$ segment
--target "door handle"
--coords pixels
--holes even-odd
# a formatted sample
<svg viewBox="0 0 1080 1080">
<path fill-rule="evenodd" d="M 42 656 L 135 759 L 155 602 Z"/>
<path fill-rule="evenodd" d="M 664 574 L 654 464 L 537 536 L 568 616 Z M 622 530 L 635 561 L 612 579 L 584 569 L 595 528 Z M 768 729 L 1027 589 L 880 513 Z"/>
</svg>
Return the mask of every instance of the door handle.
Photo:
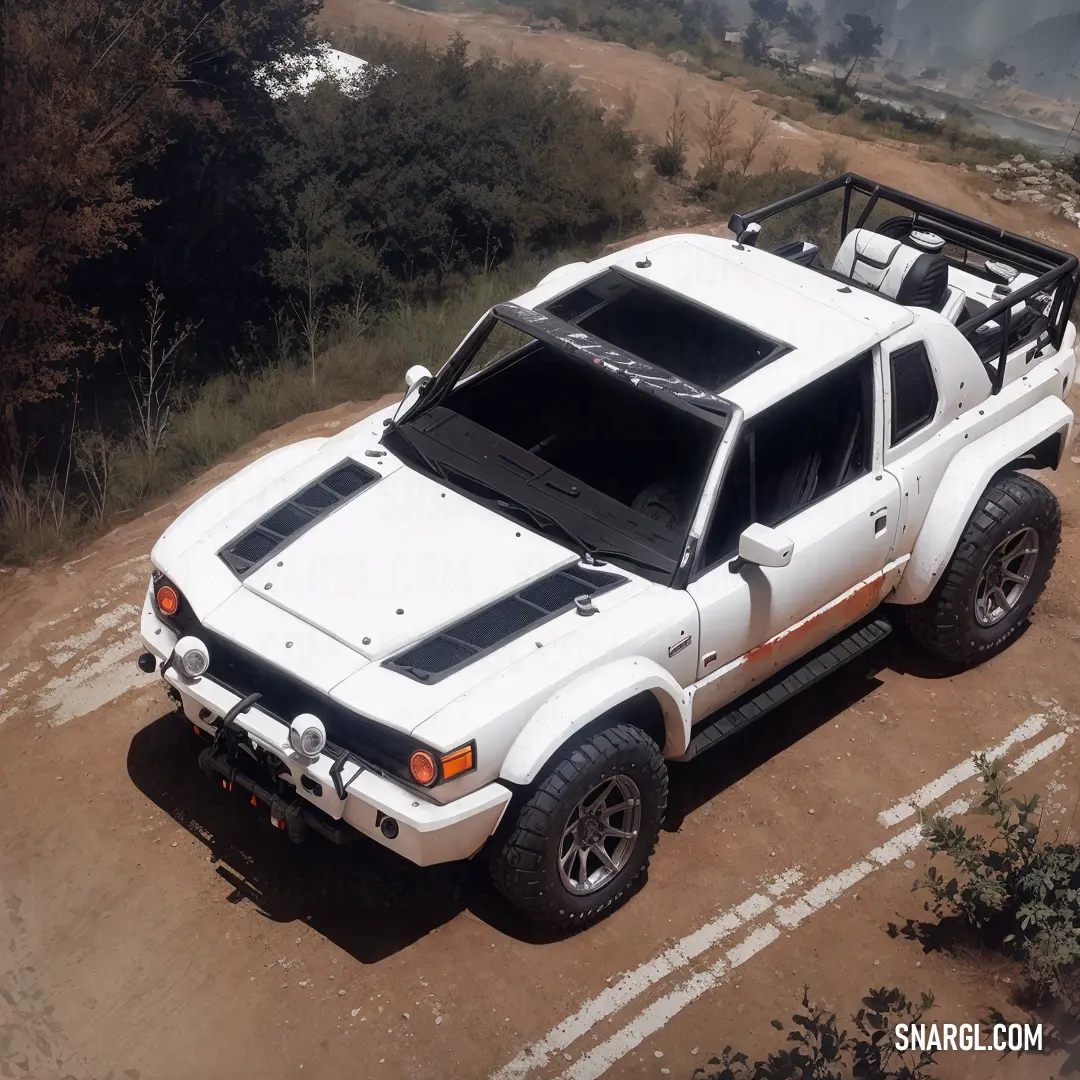
<svg viewBox="0 0 1080 1080">
<path fill-rule="evenodd" d="M 885 532 L 887 525 L 887 515 L 882 515 L 876 519 L 874 524 L 875 530 L 875 538 L 880 537 Z"/>
</svg>

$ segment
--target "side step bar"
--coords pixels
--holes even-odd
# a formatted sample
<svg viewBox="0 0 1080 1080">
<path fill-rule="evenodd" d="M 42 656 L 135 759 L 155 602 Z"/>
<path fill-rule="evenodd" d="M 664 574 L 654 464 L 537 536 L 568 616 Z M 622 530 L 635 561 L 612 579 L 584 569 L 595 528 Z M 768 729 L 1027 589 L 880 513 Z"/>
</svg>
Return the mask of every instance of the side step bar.
<svg viewBox="0 0 1080 1080">
<path fill-rule="evenodd" d="M 731 736 L 885 639 L 892 631 L 892 624 L 884 616 L 877 616 L 827 643 L 814 653 L 779 673 L 768 682 L 752 691 L 708 720 L 692 736 L 686 755 L 679 760 L 688 761 Z"/>
</svg>

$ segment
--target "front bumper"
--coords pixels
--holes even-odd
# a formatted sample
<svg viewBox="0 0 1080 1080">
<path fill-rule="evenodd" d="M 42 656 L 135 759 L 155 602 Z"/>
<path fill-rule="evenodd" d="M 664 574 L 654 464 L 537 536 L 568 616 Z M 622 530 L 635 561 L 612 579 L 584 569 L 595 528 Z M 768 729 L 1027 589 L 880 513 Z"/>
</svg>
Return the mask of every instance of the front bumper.
<svg viewBox="0 0 1080 1080">
<path fill-rule="evenodd" d="M 330 770 L 335 760 L 325 754 L 312 761 L 295 753 L 289 741 L 287 726 L 255 705 L 232 720 L 232 730 L 282 762 L 279 777 L 294 788 L 297 794 L 329 819 L 325 827 L 315 829 L 329 836 L 342 822 L 422 867 L 467 858 L 476 854 L 497 827 L 513 792 L 496 782 L 446 804 L 437 804 L 353 760 L 347 762 L 340 777 L 345 793 L 344 801 L 338 797 Z M 206 677 L 189 679 L 178 672 L 170 662 L 176 635 L 161 623 L 148 600 L 143 612 L 141 637 L 161 665 L 163 677 L 180 695 L 185 715 L 192 724 L 211 735 L 216 734 L 218 722 L 241 700 L 236 694 Z M 396 835 L 391 838 L 383 831 L 384 818 L 397 823 Z M 311 823 L 319 819 L 306 815 Z"/>
</svg>

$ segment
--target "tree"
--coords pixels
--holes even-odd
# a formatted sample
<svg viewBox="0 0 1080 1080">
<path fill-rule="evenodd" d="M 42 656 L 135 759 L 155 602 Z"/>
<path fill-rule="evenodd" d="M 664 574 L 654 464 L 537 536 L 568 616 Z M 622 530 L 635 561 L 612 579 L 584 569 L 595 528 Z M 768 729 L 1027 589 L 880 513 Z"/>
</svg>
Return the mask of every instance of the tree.
<svg viewBox="0 0 1080 1080">
<path fill-rule="evenodd" d="M 361 291 L 366 299 L 382 306 L 410 290 L 437 288 L 454 275 L 489 267 L 518 248 L 551 248 L 572 239 L 595 238 L 613 226 L 636 219 L 640 204 L 633 173 L 637 141 L 616 116 L 607 120 L 563 79 L 550 77 L 539 63 L 521 60 L 506 62 L 489 53 L 470 61 L 466 41 L 458 35 L 443 50 L 368 36 L 348 44 L 384 72 L 355 97 L 325 83 L 307 95 L 294 95 L 283 110 L 283 138 L 268 150 L 261 211 L 278 230 L 267 268 L 298 318 L 311 361 L 317 340 Z"/>
<path fill-rule="evenodd" d="M 788 0 L 750 0 L 750 8 L 754 16 L 743 36 L 743 54 L 749 61 L 759 64 L 769 62 L 776 35 L 783 29 L 795 42 L 805 45 L 817 40 L 819 17 L 811 3 L 805 1 L 798 8 L 789 6 Z"/>
<path fill-rule="evenodd" d="M 685 165 L 687 138 L 686 130 L 687 124 L 686 112 L 682 105 L 681 83 L 677 82 L 674 90 L 672 111 L 665 133 L 665 142 L 655 147 L 652 153 L 652 163 L 661 176 L 673 178 L 682 174 Z"/>
<path fill-rule="evenodd" d="M 102 307 L 79 294 L 72 277 L 82 265 L 133 245 L 153 200 L 138 189 L 136 175 L 160 162 L 171 140 L 177 116 L 193 117 L 209 123 L 222 116 L 222 89 L 249 75 L 260 58 L 256 44 L 270 40 L 281 25 L 289 22 L 292 40 L 303 40 L 305 19 L 319 6 L 317 0 L 145 0 L 136 6 L 122 0 L 0 0 L 0 264 L 0 463 L 17 476 L 24 437 L 19 425 L 26 408 L 57 396 L 80 363 L 101 358 L 116 342 Z"/>
<path fill-rule="evenodd" d="M 785 26 L 788 32 L 795 41 L 801 44 L 811 44 L 817 41 L 820 18 L 817 12 L 809 2 L 790 8 L 785 19 Z"/>
<path fill-rule="evenodd" d="M 880 48 L 884 35 L 884 29 L 882 25 L 874 23 L 870 17 L 862 14 L 849 12 L 840 20 L 841 36 L 839 40 L 828 45 L 825 51 L 826 58 L 835 65 L 848 65 L 845 73 L 839 82 L 842 89 L 847 89 L 851 79 L 860 65 L 866 61 L 880 56 Z"/>
<path fill-rule="evenodd" d="M 993 82 L 1000 82 L 1012 78 L 1015 74 L 1015 67 L 1007 65 L 1000 59 L 993 62 L 990 66 L 987 72 L 988 78 Z"/>
<path fill-rule="evenodd" d="M 743 52 L 745 57 L 752 62 L 758 64 L 766 63 L 769 59 L 773 40 L 777 31 L 789 15 L 788 0 L 750 0 L 750 8 L 754 17 L 743 35 Z"/>
</svg>

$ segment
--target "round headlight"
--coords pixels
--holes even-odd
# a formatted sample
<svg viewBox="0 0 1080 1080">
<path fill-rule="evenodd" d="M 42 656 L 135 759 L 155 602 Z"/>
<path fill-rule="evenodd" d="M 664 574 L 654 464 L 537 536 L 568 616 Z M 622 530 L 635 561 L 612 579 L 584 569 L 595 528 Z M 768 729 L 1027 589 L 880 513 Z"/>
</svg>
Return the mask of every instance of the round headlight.
<svg viewBox="0 0 1080 1080">
<path fill-rule="evenodd" d="M 178 666 L 183 674 L 190 678 L 196 678 L 205 673 L 209 665 L 209 656 L 207 646 L 196 637 L 190 636 L 179 639 L 174 651 Z"/>
<path fill-rule="evenodd" d="M 179 606 L 179 597 L 175 589 L 171 585 L 165 584 L 157 589 L 155 597 L 158 607 L 162 614 L 169 616 L 176 614 Z"/>
<path fill-rule="evenodd" d="M 433 784 L 437 778 L 437 769 L 434 759 L 431 754 L 426 751 L 416 751 L 410 758 L 410 771 L 413 778 L 417 783 L 426 786 Z"/>
<path fill-rule="evenodd" d="M 290 743 L 297 752 L 309 758 L 315 758 L 322 752 L 326 743 L 326 732 L 322 721 L 310 714 L 300 714 L 292 722 L 290 726 Z"/>
</svg>

